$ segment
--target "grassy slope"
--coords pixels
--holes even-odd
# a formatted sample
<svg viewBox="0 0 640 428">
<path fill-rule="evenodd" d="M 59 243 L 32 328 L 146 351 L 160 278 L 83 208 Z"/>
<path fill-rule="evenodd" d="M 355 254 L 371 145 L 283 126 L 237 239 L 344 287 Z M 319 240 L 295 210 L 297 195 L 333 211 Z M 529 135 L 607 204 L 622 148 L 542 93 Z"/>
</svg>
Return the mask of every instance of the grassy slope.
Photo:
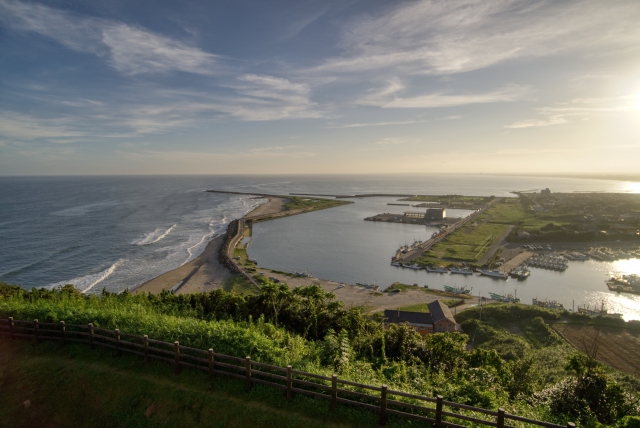
<svg viewBox="0 0 640 428">
<path fill-rule="evenodd" d="M 377 419 L 374 414 L 340 405 L 336 412 L 329 412 L 328 403 L 298 395 L 288 404 L 284 394 L 271 388 L 256 386 L 249 395 L 243 390 L 244 383 L 218 377 L 211 386 L 205 374 L 188 370 L 176 377 L 170 365 L 153 363 L 145 367 L 141 358 L 125 356 L 116 359 L 111 351 L 93 350 L 81 345 L 70 345 L 63 349 L 54 344 L 33 345 L 29 342 L 0 339 L 0 414 L 0 426 L 23 427 L 121 427 L 296 427 L 353 426 L 376 427 Z M 32 405 L 26 410 L 23 403 L 29 399 Z M 151 411 L 149 417 L 145 417 L 145 411 Z M 399 426 L 392 421 L 390 426 Z"/>
</svg>

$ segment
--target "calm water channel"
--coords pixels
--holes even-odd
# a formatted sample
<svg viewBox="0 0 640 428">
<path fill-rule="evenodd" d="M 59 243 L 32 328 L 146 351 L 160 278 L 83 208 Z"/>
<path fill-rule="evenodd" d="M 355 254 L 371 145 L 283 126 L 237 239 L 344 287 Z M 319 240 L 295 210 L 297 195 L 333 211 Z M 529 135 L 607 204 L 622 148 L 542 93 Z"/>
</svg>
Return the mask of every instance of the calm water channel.
<svg viewBox="0 0 640 428">
<path fill-rule="evenodd" d="M 603 301 L 610 311 L 623 313 L 626 319 L 640 319 L 640 296 L 614 293 L 607 290 L 605 281 L 613 273 L 640 273 L 640 260 L 634 259 L 614 262 L 584 261 L 570 261 L 567 271 L 558 272 L 532 268 L 532 275 L 525 281 L 510 279 L 506 281 L 479 276 L 443 275 L 390 266 L 390 258 L 401 245 L 410 244 L 416 239 L 425 240 L 436 230 L 426 226 L 363 221 L 365 217 L 384 212 L 401 213 L 415 208 L 400 206 L 388 206 L 388 202 L 397 202 L 397 198 L 371 198 L 353 199 L 354 204 L 282 219 L 259 223 L 254 226 L 254 236 L 249 246 L 249 254 L 257 259 L 260 265 L 280 270 L 293 271 L 306 270 L 320 278 L 350 283 L 365 282 L 375 282 L 384 289 L 396 281 L 412 284 L 428 285 L 432 288 L 442 289 L 443 285 L 467 286 L 473 289 L 473 294 L 488 297 L 488 292 L 505 293 L 516 293 L 523 303 L 531 303 L 533 298 L 557 300 L 569 308 L 586 305 L 599 307 Z M 466 216 L 469 212 L 461 210 L 447 210 L 448 217 Z"/>
</svg>

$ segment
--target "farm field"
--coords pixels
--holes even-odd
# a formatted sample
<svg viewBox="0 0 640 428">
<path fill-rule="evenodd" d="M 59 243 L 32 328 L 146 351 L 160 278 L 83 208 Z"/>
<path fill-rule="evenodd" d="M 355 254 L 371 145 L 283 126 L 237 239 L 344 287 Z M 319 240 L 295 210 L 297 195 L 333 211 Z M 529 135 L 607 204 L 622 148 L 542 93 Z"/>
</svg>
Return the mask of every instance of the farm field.
<svg viewBox="0 0 640 428">
<path fill-rule="evenodd" d="M 601 327 L 556 323 L 552 327 L 568 340 L 570 344 L 579 350 L 585 353 L 585 348 L 591 348 L 596 338 L 599 342 L 597 346 L 597 359 L 602 362 L 621 371 L 636 376 L 640 374 L 640 332 L 624 329 L 612 327 Z"/>
</svg>

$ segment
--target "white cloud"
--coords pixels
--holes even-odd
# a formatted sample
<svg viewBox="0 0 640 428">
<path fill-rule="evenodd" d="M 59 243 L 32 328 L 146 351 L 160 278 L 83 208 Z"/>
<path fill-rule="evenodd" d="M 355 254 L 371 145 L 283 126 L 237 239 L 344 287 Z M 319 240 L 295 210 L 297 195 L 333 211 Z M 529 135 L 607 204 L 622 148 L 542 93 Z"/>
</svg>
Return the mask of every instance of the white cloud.
<svg viewBox="0 0 640 428">
<path fill-rule="evenodd" d="M 589 116 L 595 114 L 605 114 L 610 113 L 633 112 L 638 110 L 634 103 L 636 99 L 640 99 L 640 95 L 627 95 L 629 96 L 606 97 L 578 98 L 563 102 L 558 102 L 550 106 L 538 108 L 538 113 L 542 118 L 519 121 L 504 127 L 510 129 L 520 129 L 538 127 L 544 127 L 569 123 L 571 118 L 579 118 L 581 120 L 588 120 Z"/>
<path fill-rule="evenodd" d="M 543 127 L 555 125 L 564 124 L 568 122 L 566 118 L 561 115 L 558 115 L 543 119 L 536 119 L 520 121 L 504 127 L 511 129 L 516 129 L 538 127 Z"/>
<path fill-rule="evenodd" d="M 562 2 L 505 0 L 490 1 L 482 0 L 452 1 L 423 0 L 415 2 L 404 2 L 377 16 L 365 16 L 345 27 L 340 45 L 344 54 L 327 60 L 312 70 L 322 72 L 348 73 L 389 68 L 401 69 L 410 74 L 431 74 L 438 75 L 464 72 L 484 68 L 508 59 L 544 56 L 576 48 L 591 51 L 595 47 L 635 47 L 640 36 L 640 8 L 632 1 L 571 0 Z"/>
<path fill-rule="evenodd" d="M 403 97 L 400 95 L 405 91 L 405 87 L 398 80 L 391 80 L 387 86 L 357 100 L 357 104 L 381 107 L 384 108 L 430 108 L 460 106 L 472 104 L 515 101 L 531 91 L 529 88 L 515 85 L 511 85 L 494 91 L 485 93 L 463 94 L 433 93 L 415 96 Z"/>
<path fill-rule="evenodd" d="M 101 19 L 78 17 L 44 5 L 2 0 L 0 4 L 0 19 L 12 27 L 35 32 L 53 39 L 72 50 L 89 53 L 105 58 L 112 67 L 125 74 L 160 73 L 179 71 L 202 74 L 213 74 L 216 68 L 216 56 L 176 40 L 118 22 Z"/>
<path fill-rule="evenodd" d="M 32 140 L 42 138 L 63 139 L 59 141 L 62 142 L 70 137 L 81 137 L 86 135 L 85 132 L 78 130 L 74 125 L 73 121 L 67 118 L 53 118 L 49 119 L 37 118 L 19 113 L 3 111 L 0 117 L 0 135 L 6 138 L 22 140 Z"/>
</svg>

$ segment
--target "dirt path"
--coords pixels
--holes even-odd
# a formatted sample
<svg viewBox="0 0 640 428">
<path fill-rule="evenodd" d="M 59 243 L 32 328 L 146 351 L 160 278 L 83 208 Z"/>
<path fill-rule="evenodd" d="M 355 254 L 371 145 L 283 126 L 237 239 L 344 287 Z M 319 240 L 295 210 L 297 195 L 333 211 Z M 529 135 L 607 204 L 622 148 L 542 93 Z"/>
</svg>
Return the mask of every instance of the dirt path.
<svg viewBox="0 0 640 428">
<path fill-rule="evenodd" d="M 515 226 L 511 224 L 496 240 L 494 243 L 485 254 L 479 261 L 478 264 L 483 265 L 489 260 L 502 245 L 507 237 L 511 232 Z"/>
</svg>

